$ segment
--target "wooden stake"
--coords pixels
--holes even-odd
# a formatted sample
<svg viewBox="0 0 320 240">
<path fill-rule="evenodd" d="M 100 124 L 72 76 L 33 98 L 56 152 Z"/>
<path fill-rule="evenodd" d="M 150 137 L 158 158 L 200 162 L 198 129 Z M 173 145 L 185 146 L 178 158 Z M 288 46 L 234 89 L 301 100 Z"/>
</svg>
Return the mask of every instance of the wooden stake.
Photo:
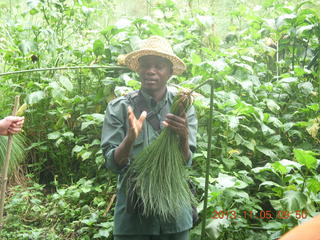
<svg viewBox="0 0 320 240">
<path fill-rule="evenodd" d="M 13 136 L 10 134 L 9 133 L 8 139 L 6 156 L 5 160 L 3 163 L 3 165 L 1 173 L 0 183 L 1 187 L 0 210 L 0 229 L 3 227 L 4 221 L 3 215 L 4 211 L 4 206 L 6 190 L 7 182 L 8 178 L 7 177 L 8 173 L 8 169 L 11 156 L 12 146 L 13 140 Z M 15 116 L 18 109 L 19 105 L 20 96 L 16 96 L 15 99 L 14 107 L 13 109 L 12 116 Z"/>
<path fill-rule="evenodd" d="M 207 211 L 208 193 L 210 166 L 211 153 L 212 137 L 212 132 L 213 112 L 213 104 L 214 84 L 213 79 L 209 79 L 211 85 L 210 86 L 211 91 L 210 92 L 210 108 L 208 124 L 208 144 L 207 153 L 206 166 L 205 183 L 204 208 L 203 206 L 202 217 L 201 236 L 201 240 L 205 240 L 206 236 L 206 229 Z"/>
<path fill-rule="evenodd" d="M 114 201 L 116 197 L 116 194 L 113 194 L 111 199 L 108 205 L 106 210 L 103 214 L 103 216 L 107 216 L 106 215 L 109 211 L 111 208 Z"/>
</svg>

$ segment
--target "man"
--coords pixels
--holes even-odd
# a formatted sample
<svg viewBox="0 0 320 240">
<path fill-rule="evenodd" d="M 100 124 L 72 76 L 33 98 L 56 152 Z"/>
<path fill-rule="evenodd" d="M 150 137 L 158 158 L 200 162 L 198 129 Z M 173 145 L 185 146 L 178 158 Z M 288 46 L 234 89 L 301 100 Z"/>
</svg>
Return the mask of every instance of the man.
<svg viewBox="0 0 320 240">
<path fill-rule="evenodd" d="M 8 136 L 10 134 L 15 134 L 20 132 L 23 126 L 24 121 L 24 117 L 10 116 L 9 116 L 1 120 L 0 121 L 0 135 Z"/>
<path fill-rule="evenodd" d="M 128 67 L 138 73 L 141 81 L 141 87 L 140 91 L 113 100 L 108 105 L 102 132 L 102 139 L 101 144 L 106 161 L 106 166 L 115 173 L 119 174 L 117 188 L 117 201 L 115 209 L 114 230 L 114 240 L 187 240 L 189 234 L 188 230 L 192 227 L 192 209 L 183 209 L 178 218 L 166 223 L 157 216 L 145 217 L 136 209 L 131 209 L 126 192 L 126 185 L 127 179 L 124 175 L 130 162 L 147 146 L 158 136 L 160 131 L 165 127 L 169 127 L 179 135 L 181 139 L 181 149 L 186 161 L 186 164 L 190 165 L 192 152 L 195 151 L 197 122 L 193 106 L 189 111 L 178 116 L 169 113 L 170 107 L 172 103 L 174 95 L 167 87 L 167 82 L 173 74 L 177 75 L 182 73 L 185 69 L 185 64 L 174 54 L 170 45 L 167 40 L 161 37 L 155 36 L 145 40 L 140 50 L 135 51 L 125 56 L 123 60 Z"/>
</svg>

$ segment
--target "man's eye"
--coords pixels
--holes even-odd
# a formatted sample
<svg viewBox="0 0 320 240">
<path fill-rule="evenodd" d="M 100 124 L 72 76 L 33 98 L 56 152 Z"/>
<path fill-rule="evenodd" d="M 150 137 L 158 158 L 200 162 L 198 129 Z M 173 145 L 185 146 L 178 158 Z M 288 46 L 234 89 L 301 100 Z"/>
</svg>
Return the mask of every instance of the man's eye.
<svg viewBox="0 0 320 240">
<path fill-rule="evenodd" d="M 163 64 L 159 64 L 157 65 L 156 66 L 157 69 L 162 69 L 164 67 Z"/>
</svg>

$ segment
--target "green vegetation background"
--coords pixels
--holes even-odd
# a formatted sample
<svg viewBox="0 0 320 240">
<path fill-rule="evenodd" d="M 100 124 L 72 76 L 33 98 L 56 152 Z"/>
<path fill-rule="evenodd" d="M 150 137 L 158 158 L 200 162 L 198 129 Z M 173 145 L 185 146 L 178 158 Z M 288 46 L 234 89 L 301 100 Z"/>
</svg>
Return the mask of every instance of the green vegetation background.
<svg viewBox="0 0 320 240">
<path fill-rule="evenodd" d="M 207 239 L 275 239 L 296 225 L 319 213 L 320 193 L 319 161 L 320 87 L 319 63 L 320 50 L 319 1 L 307 1 L 260 0 L 249 4 L 245 1 L 138 1 L 128 4 L 124 1 L 50 0 L 9 1 L 0 1 L 0 117 L 10 113 L 15 95 L 19 94 L 24 102 L 30 104 L 26 112 L 25 131 L 15 143 L 16 152 L 11 169 L 10 186 L 6 203 L 6 223 L 0 234 L 1 239 L 112 239 L 113 212 L 116 176 L 105 170 L 103 166 L 104 161 L 99 147 L 101 127 L 106 106 L 111 99 L 140 87 L 136 74 L 124 69 L 84 69 L 80 70 L 36 72 L 25 74 L 1 76 L 5 72 L 61 66 L 115 66 L 119 55 L 135 50 L 140 40 L 152 35 L 159 35 L 169 38 L 177 54 L 187 63 L 188 72 L 171 80 L 171 86 L 193 88 L 209 78 L 215 79 L 214 108 L 214 119 L 212 123 L 208 123 L 209 86 L 198 89 L 195 104 L 199 119 L 198 147 L 190 174 L 196 188 L 196 196 L 199 201 L 198 211 L 202 210 L 205 162 L 207 154 L 207 126 L 212 127 L 214 131 L 212 157 L 210 164 L 209 208 L 207 219 Z M 200 239 L 200 220 L 192 231 L 192 240 Z M 6 137 L 0 139 L 0 162 L 4 158 Z"/>
</svg>

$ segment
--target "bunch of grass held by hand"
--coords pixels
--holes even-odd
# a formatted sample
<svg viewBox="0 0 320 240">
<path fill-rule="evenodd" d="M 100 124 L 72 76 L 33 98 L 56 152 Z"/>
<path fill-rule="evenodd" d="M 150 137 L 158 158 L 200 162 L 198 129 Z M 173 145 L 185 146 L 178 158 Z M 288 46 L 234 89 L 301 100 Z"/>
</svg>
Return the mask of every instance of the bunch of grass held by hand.
<svg viewBox="0 0 320 240">
<path fill-rule="evenodd" d="M 161 131 L 160 135 L 133 160 L 128 169 L 127 175 L 130 179 L 131 186 L 126 188 L 135 192 L 137 198 L 133 204 L 134 205 L 142 204 L 142 215 L 147 216 L 155 215 L 161 217 L 164 221 L 172 218 L 176 218 L 183 209 L 190 209 L 191 205 L 195 200 L 187 182 L 186 161 L 187 161 L 183 155 L 179 135 L 168 127 Z M 188 111 L 191 106 L 192 102 L 191 92 L 180 92 L 175 97 L 170 110 L 171 114 L 180 115 Z"/>
</svg>

